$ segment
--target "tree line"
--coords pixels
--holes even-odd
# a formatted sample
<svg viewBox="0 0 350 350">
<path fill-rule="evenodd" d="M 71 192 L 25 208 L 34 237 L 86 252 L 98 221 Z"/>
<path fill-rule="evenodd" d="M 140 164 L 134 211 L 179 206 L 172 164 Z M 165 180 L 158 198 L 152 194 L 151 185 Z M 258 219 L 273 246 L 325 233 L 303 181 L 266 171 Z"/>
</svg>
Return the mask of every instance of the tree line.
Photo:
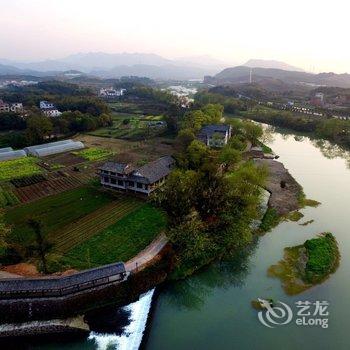
<svg viewBox="0 0 350 350">
<path fill-rule="evenodd" d="M 167 212 L 169 220 L 169 226 L 167 234 L 173 245 L 176 255 L 175 278 L 181 278 L 189 274 L 206 264 L 228 252 L 236 252 L 252 241 L 251 222 L 257 216 L 261 190 L 266 174 L 264 169 L 255 167 L 254 163 L 242 161 L 242 154 L 248 140 L 256 144 L 262 133 L 261 128 L 249 122 L 236 120 L 232 121 L 233 136 L 229 141 L 227 145 L 219 149 L 210 148 L 200 141 L 195 136 L 204 124 L 221 123 L 223 115 L 223 106 L 216 104 L 208 104 L 199 109 L 186 112 L 179 122 L 179 130 L 175 146 L 177 151 L 175 155 L 177 162 L 177 168 L 171 172 L 165 184 L 153 195 L 153 201 Z"/>
</svg>

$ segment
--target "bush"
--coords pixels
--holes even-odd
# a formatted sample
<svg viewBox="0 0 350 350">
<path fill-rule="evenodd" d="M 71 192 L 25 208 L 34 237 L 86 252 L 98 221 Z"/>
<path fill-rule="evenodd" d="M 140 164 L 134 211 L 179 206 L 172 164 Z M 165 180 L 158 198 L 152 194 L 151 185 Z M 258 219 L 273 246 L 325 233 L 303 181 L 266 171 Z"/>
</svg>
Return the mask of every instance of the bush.
<svg viewBox="0 0 350 350">
<path fill-rule="evenodd" d="M 336 268 L 338 261 L 339 257 L 339 253 L 336 241 L 334 237 L 331 233 L 326 233 L 319 237 L 309 240 L 304 243 L 304 247 L 306 248 L 308 259 L 307 264 L 305 270 L 305 278 L 308 282 L 312 283 L 316 283 L 322 281 L 330 273 Z"/>
</svg>

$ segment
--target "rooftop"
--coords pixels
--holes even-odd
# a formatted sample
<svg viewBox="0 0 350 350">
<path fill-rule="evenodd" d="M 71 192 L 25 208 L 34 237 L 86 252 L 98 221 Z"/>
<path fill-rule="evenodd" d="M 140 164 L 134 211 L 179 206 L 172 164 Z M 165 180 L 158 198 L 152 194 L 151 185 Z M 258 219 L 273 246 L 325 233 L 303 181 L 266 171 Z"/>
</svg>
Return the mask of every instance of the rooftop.
<svg viewBox="0 0 350 350">
<path fill-rule="evenodd" d="M 60 277 L 36 278 L 0 279 L 0 293 L 15 291 L 34 291 L 58 289 L 64 288 L 97 279 L 103 278 L 122 273 L 125 273 L 125 267 L 124 263 L 115 263 L 79 272 L 68 276 Z"/>
<path fill-rule="evenodd" d="M 171 167 L 175 162 L 171 156 L 165 156 L 146 164 L 138 168 L 135 168 L 131 165 L 126 163 L 110 162 L 112 161 L 107 162 L 99 168 L 101 170 L 114 172 L 122 174 L 130 175 L 129 179 L 133 180 L 146 183 L 153 183 L 168 175 L 170 173 Z"/>
<path fill-rule="evenodd" d="M 98 169 L 103 170 L 118 173 L 123 174 L 127 174 L 131 173 L 134 169 L 134 167 L 130 164 L 125 163 L 121 163 L 109 161 L 105 163 Z"/>
<path fill-rule="evenodd" d="M 206 143 L 207 139 L 212 137 L 215 134 L 223 134 L 230 133 L 231 126 L 230 125 L 222 124 L 211 124 L 209 125 L 203 126 L 198 135 L 198 139 Z"/>
</svg>

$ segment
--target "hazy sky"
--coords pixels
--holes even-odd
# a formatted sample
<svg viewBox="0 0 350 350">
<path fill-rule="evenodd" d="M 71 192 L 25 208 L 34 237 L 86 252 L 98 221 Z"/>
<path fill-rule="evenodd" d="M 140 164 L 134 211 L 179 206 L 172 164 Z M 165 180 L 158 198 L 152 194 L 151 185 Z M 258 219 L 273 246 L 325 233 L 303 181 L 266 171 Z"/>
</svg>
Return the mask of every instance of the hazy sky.
<svg viewBox="0 0 350 350">
<path fill-rule="evenodd" d="M 350 1 L 335 0 L 331 1 L 313 0 L 211 0 L 76 0 L 0 0 L 1 9 L 0 30 L 0 58 L 31 60 L 63 57 L 72 53 L 101 51 L 108 52 L 154 52 L 169 58 L 207 54 L 232 63 L 241 63 L 250 58 L 260 58 L 281 60 L 308 70 L 313 66 L 315 71 L 325 71 L 350 72 L 350 47 L 348 39 L 350 10 Z"/>
</svg>

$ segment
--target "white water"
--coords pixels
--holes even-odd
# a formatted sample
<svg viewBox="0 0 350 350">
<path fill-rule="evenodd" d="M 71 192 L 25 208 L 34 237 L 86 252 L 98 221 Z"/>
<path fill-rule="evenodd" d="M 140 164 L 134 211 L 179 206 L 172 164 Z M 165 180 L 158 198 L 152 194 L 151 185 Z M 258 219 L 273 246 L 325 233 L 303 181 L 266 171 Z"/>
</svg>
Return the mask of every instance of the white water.
<svg viewBox="0 0 350 350">
<path fill-rule="evenodd" d="M 123 307 L 127 311 L 131 311 L 130 319 L 130 324 L 127 326 L 123 335 L 119 336 L 111 334 L 101 334 L 93 332 L 90 334 L 88 339 L 95 342 L 97 350 L 105 350 L 109 349 L 124 350 L 138 350 L 141 343 L 151 305 L 152 299 L 155 289 L 153 289 L 142 295 L 138 301 Z"/>
</svg>

